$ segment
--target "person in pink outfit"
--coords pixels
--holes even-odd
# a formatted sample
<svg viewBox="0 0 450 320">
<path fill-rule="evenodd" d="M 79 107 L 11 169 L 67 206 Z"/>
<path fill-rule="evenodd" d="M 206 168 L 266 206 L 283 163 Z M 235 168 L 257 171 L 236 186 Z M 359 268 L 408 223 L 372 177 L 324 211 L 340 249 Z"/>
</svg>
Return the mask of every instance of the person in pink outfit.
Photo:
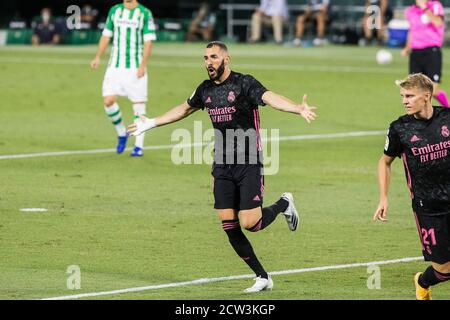
<svg viewBox="0 0 450 320">
<path fill-rule="evenodd" d="M 423 73 L 433 81 L 434 85 L 433 96 L 444 107 L 449 108 L 449 102 L 445 91 L 441 89 L 439 85 L 441 81 L 442 69 L 442 55 L 441 48 L 443 44 L 444 28 L 445 28 L 444 17 L 444 9 L 442 5 L 439 1 L 431 0 L 416 0 L 416 3 L 408 7 L 405 12 L 406 17 L 409 22 L 409 28 L 408 39 L 406 45 L 402 51 L 402 56 L 409 56 L 409 73 Z"/>
</svg>

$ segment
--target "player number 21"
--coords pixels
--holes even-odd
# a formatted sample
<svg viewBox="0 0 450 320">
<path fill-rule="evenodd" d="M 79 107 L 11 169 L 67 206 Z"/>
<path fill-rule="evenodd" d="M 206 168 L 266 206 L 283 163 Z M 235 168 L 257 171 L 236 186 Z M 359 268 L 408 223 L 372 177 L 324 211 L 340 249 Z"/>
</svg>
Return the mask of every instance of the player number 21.
<svg viewBox="0 0 450 320">
<path fill-rule="evenodd" d="M 436 240 L 435 235 L 434 228 L 429 228 L 431 229 L 427 230 L 424 228 L 421 229 L 422 234 L 423 244 L 425 245 L 429 245 L 428 237 L 430 236 L 431 238 L 431 245 L 436 245 Z"/>
</svg>

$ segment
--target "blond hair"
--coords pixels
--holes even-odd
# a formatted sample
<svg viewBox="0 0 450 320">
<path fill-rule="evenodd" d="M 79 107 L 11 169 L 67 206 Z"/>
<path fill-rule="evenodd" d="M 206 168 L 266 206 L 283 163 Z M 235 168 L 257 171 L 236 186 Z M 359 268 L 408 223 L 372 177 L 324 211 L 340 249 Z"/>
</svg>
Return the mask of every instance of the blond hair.
<svg viewBox="0 0 450 320">
<path fill-rule="evenodd" d="M 407 89 L 417 88 L 423 91 L 428 92 L 432 95 L 433 95 L 433 83 L 431 79 L 425 75 L 421 73 L 414 73 L 416 74 L 411 74 L 406 77 L 405 79 L 401 80 L 397 80 L 396 83 L 399 87 Z"/>
</svg>

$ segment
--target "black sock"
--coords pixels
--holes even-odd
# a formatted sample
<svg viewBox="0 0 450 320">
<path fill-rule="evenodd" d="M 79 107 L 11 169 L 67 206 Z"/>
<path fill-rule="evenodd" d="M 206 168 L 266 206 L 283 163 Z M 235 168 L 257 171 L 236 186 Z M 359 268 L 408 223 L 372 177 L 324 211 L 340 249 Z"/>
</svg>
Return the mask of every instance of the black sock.
<svg viewBox="0 0 450 320">
<path fill-rule="evenodd" d="M 286 199 L 280 198 L 277 202 L 272 205 L 268 207 L 262 208 L 262 218 L 252 227 L 246 230 L 248 230 L 252 232 L 256 232 L 262 230 L 273 222 L 279 213 L 284 212 L 287 208 L 289 204 L 289 203 Z"/>
<path fill-rule="evenodd" d="M 242 231 L 239 224 L 239 220 L 222 220 L 222 226 L 228 237 L 230 243 L 235 251 L 247 264 L 255 273 L 256 275 L 267 279 L 268 277 L 267 273 L 262 266 L 256 256 L 250 243 Z"/>
<path fill-rule="evenodd" d="M 445 281 L 450 280 L 450 273 L 441 273 L 437 271 L 431 266 L 429 266 L 421 275 L 418 280 L 419 285 L 424 288 L 429 288 L 429 287 Z"/>
<path fill-rule="evenodd" d="M 268 207 L 264 208 L 265 209 L 269 209 L 273 210 L 277 214 L 283 212 L 288 208 L 289 202 L 285 199 L 284 198 L 280 198 L 279 200 L 272 205 Z"/>
</svg>

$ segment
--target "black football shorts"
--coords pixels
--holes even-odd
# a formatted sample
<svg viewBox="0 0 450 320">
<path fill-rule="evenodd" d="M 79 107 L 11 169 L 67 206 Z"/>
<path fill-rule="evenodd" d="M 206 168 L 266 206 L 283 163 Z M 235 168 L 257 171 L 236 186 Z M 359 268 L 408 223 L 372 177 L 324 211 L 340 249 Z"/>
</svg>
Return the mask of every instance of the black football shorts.
<svg viewBox="0 0 450 320">
<path fill-rule="evenodd" d="M 215 200 L 214 209 L 225 209 L 246 210 L 255 208 L 261 206 L 263 201 L 264 181 L 263 170 L 263 166 L 259 164 L 248 164 L 220 165 L 214 164 L 212 168 L 212 175 L 214 178 L 214 196 Z"/>
<path fill-rule="evenodd" d="M 440 83 L 442 74 L 442 55 L 440 47 L 434 46 L 436 47 L 432 47 L 421 49 L 413 49 L 410 56 L 409 63 L 409 73 L 420 73 L 424 74 L 430 78 L 433 82 Z"/>
<path fill-rule="evenodd" d="M 425 261 L 431 261 L 440 264 L 446 263 L 450 261 L 450 213 L 432 215 L 418 214 L 415 213 L 416 222 L 422 246 L 422 251 Z"/>
</svg>

